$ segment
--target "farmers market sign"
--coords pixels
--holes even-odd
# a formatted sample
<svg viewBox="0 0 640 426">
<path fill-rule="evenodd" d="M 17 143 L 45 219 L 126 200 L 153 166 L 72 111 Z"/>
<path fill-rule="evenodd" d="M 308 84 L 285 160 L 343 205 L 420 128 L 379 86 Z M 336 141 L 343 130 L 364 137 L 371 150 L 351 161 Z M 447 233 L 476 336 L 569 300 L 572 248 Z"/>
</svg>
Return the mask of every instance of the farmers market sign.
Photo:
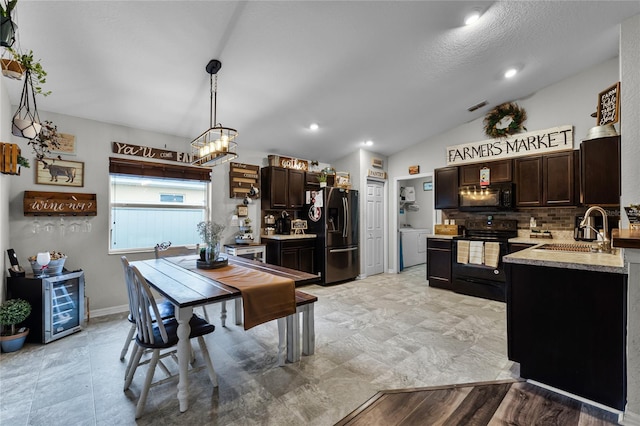
<svg viewBox="0 0 640 426">
<path fill-rule="evenodd" d="M 477 142 L 451 146 L 446 149 L 447 165 L 455 165 L 533 155 L 573 149 L 573 126 L 567 125 L 549 129 L 517 134 L 505 137 Z"/>
</svg>

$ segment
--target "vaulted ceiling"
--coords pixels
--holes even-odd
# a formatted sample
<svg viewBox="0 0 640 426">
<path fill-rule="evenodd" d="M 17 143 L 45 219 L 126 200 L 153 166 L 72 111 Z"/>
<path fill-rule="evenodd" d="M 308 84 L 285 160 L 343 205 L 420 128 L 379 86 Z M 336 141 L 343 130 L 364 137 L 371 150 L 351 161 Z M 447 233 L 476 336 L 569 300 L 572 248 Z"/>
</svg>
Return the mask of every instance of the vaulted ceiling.
<svg viewBox="0 0 640 426">
<path fill-rule="evenodd" d="M 48 73 L 46 88 L 54 92 L 48 97 L 38 99 L 38 109 L 185 137 L 185 146 L 209 126 L 209 77 L 204 68 L 211 58 L 219 59 L 217 118 L 221 124 L 239 130 L 239 148 L 331 162 L 359 148 L 364 140 L 373 140 L 372 150 L 386 156 L 483 115 L 499 103 L 524 98 L 540 89 L 618 54 L 619 22 L 640 12 L 640 1 L 247 1 L 45 1 L 19 0 L 16 17 L 22 51 L 32 49 Z M 12 103 L 18 104 L 21 88 L 19 83 L 6 82 Z M 475 9 L 483 13 L 478 23 L 464 27 L 465 15 Z M 509 66 L 518 68 L 520 73 L 508 81 L 502 75 Z M 466 109 L 486 99 L 488 105 L 471 113 Z M 307 127 L 313 122 L 320 124 L 316 132 Z"/>
</svg>

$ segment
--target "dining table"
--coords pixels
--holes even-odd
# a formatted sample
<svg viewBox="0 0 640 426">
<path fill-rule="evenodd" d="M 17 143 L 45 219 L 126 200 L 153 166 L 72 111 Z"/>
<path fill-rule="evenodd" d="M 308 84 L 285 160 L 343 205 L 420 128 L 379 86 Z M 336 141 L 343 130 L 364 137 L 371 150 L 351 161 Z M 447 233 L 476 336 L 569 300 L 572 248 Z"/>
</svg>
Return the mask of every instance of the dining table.
<svg viewBox="0 0 640 426">
<path fill-rule="evenodd" d="M 193 307 L 236 300 L 236 323 L 239 323 L 239 302 L 243 296 L 240 289 L 222 282 L 224 280 L 212 278 L 213 275 L 197 268 L 198 255 L 187 255 L 144 260 L 131 262 L 141 273 L 150 286 L 175 306 L 175 316 L 178 323 L 177 333 L 178 337 L 177 349 L 179 370 L 178 390 L 177 394 L 181 412 L 188 410 L 188 365 L 191 350 L 189 340 L 190 328 L 189 321 L 193 314 Z M 268 285 L 267 281 L 293 281 L 294 288 L 301 285 L 316 283 L 320 281 L 320 277 L 313 274 L 226 254 L 228 261 L 228 265 L 245 273 L 243 286 L 255 286 Z M 295 316 L 295 295 L 294 297 L 294 313 L 287 316 L 286 323 L 284 317 L 278 317 L 280 339 L 282 343 L 283 332 L 282 325 L 296 323 L 290 319 Z M 227 315 L 223 307 L 223 318 Z M 263 322 L 271 317 L 261 318 Z M 292 352 L 287 349 L 287 356 Z"/>
</svg>

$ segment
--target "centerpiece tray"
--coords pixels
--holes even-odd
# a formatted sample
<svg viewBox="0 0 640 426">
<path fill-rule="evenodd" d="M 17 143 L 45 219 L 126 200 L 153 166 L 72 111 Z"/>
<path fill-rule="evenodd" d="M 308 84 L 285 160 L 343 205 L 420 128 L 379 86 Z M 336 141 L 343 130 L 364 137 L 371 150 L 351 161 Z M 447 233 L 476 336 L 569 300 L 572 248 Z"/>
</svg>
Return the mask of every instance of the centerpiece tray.
<svg viewBox="0 0 640 426">
<path fill-rule="evenodd" d="M 228 265 L 228 257 L 221 254 L 216 260 L 208 262 L 206 261 L 201 260 L 197 260 L 196 267 L 202 269 L 215 269 L 223 267 Z"/>
</svg>

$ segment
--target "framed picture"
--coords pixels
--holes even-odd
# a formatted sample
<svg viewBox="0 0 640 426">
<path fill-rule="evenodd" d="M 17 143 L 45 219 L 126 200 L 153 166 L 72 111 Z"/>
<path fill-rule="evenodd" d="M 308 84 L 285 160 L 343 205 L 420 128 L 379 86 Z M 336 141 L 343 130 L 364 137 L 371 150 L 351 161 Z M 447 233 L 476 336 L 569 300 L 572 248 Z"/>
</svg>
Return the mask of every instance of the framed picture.
<svg viewBox="0 0 640 426">
<path fill-rule="evenodd" d="M 431 182 L 423 182 L 423 191 L 429 191 L 433 190 L 433 183 Z"/>
<path fill-rule="evenodd" d="M 248 216 L 248 207 L 245 205 L 238 205 L 237 208 L 237 213 L 238 217 L 244 217 Z"/>
<path fill-rule="evenodd" d="M 620 82 L 617 83 L 598 94 L 597 117 L 597 125 L 601 126 L 603 125 L 616 123 L 619 121 L 620 95 Z"/>
<path fill-rule="evenodd" d="M 58 143 L 58 147 L 54 148 L 50 148 L 51 150 L 50 152 L 54 154 L 67 155 L 76 155 L 76 146 L 75 135 L 63 133 L 59 133 Z"/>
<path fill-rule="evenodd" d="M 44 158 L 43 161 L 37 161 L 36 174 L 36 184 L 57 185 L 61 186 L 84 187 L 84 162 L 61 160 L 49 158 Z"/>
<path fill-rule="evenodd" d="M 413 166 L 409 166 L 408 170 L 410 175 L 415 174 L 419 174 L 420 172 L 420 166 L 418 165 L 411 165 Z"/>
</svg>

